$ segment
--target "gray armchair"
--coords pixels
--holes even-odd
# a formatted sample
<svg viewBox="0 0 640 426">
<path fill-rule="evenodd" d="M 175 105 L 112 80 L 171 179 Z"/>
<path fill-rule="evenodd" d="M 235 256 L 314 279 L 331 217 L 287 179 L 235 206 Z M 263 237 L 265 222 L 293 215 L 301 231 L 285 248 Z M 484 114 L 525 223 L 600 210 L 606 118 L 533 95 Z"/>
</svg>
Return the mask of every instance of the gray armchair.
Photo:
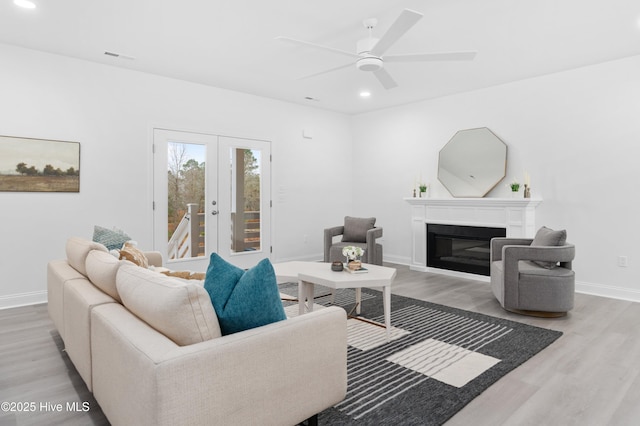
<svg viewBox="0 0 640 426">
<path fill-rule="evenodd" d="M 376 243 L 376 239 L 382 237 L 384 230 L 380 227 L 374 227 L 376 218 L 358 218 L 346 216 L 343 226 L 335 226 L 324 230 L 324 262 L 342 261 L 346 260 L 342 253 L 343 247 L 352 245 L 360 247 L 365 250 L 361 262 L 371 264 L 382 265 L 383 257 L 383 249 L 381 244 Z M 334 237 L 342 235 L 342 240 L 338 242 L 334 242 Z"/>
<path fill-rule="evenodd" d="M 566 231 L 553 231 L 543 227 L 537 234 L 535 239 L 513 238 L 492 238 L 491 243 L 491 285 L 493 293 L 505 310 L 527 315 L 546 317 L 563 316 L 574 307 L 575 274 L 572 268 L 572 262 L 575 256 L 575 246 L 566 242 Z M 550 233 L 564 233 L 564 238 L 555 234 L 554 238 L 549 239 Z"/>
</svg>

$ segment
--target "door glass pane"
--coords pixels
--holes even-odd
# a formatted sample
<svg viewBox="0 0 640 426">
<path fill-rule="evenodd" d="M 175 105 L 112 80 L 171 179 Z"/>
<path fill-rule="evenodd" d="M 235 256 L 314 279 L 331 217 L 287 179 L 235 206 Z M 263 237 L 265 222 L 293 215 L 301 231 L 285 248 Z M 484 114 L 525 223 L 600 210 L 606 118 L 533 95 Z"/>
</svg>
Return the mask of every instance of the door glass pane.
<svg viewBox="0 0 640 426">
<path fill-rule="evenodd" d="M 231 252 L 236 253 L 261 250 L 261 218 L 260 214 L 261 196 L 261 151 L 234 147 L 230 149 L 231 185 Z"/>
<path fill-rule="evenodd" d="M 205 217 L 204 213 L 205 201 L 205 167 L 206 145 L 174 142 L 169 142 L 168 147 L 168 254 L 169 260 L 199 257 L 205 256 Z"/>
</svg>

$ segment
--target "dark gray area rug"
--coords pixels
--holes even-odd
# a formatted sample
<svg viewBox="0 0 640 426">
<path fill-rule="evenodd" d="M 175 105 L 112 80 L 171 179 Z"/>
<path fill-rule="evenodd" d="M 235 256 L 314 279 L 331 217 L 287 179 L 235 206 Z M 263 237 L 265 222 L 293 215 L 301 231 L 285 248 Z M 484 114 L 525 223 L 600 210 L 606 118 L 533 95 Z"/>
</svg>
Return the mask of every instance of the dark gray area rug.
<svg viewBox="0 0 640 426">
<path fill-rule="evenodd" d="M 363 321 L 348 320 L 348 390 L 345 400 L 319 414 L 319 425 L 441 425 L 492 384 L 559 338 L 563 333 L 396 295 L 391 296 L 392 338 L 388 344 L 385 339 L 385 329 Z M 381 292 L 363 288 L 361 317 L 384 324 Z M 334 303 L 351 312 L 355 301 L 355 292 L 349 289 L 336 291 Z M 331 304 L 328 289 L 316 285 L 316 304 L 327 306 Z M 297 296 L 297 284 L 285 284 L 281 286 L 281 293 Z M 297 314 L 297 304 L 284 303 L 288 314 Z"/>
</svg>

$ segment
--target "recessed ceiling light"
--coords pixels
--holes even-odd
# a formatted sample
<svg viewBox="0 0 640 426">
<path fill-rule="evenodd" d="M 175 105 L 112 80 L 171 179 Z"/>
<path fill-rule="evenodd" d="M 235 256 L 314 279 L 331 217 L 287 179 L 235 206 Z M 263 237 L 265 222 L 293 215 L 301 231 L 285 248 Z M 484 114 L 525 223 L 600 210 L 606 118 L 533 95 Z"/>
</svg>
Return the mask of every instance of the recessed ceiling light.
<svg viewBox="0 0 640 426">
<path fill-rule="evenodd" d="M 358 95 L 363 98 L 367 98 L 371 96 L 371 93 L 367 91 L 363 91 Z"/>
<path fill-rule="evenodd" d="M 28 9 L 34 9 L 36 8 L 36 4 L 28 0 L 14 0 L 14 4 L 20 7 Z"/>
</svg>

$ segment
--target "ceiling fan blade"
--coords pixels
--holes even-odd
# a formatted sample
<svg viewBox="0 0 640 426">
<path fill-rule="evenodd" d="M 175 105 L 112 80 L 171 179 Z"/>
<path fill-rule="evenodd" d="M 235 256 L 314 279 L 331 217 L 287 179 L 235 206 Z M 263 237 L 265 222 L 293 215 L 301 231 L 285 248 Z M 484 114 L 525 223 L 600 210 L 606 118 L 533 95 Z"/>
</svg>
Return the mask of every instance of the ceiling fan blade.
<svg viewBox="0 0 640 426">
<path fill-rule="evenodd" d="M 478 52 L 474 51 L 460 51 L 458 52 L 448 52 L 430 53 L 412 54 L 390 55 L 383 58 L 385 62 L 407 62 L 430 61 L 460 61 L 473 60 Z"/>
<path fill-rule="evenodd" d="M 352 66 L 353 66 L 353 63 L 349 63 L 344 65 L 343 65 L 330 69 L 319 72 L 309 75 L 298 78 L 297 80 L 302 80 L 329 73 L 342 69 Z"/>
<path fill-rule="evenodd" d="M 354 58 L 360 58 L 357 54 L 339 49 L 334 48 L 305 41 L 303 41 L 282 36 L 279 36 L 274 39 L 281 41 L 299 45 L 332 52 L 340 54 Z"/>
<path fill-rule="evenodd" d="M 386 90 L 394 88 L 398 86 L 397 84 L 390 75 L 384 68 L 382 68 L 378 70 L 373 72 L 375 76 Z"/>
<path fill-rule="evenodd" d="M 372 49 L 371 53 L 376 56 L 382 56 L 385 51 L 389 48 L 403 35 L 424 16 L 420 13 L 409 9 L 404 9 L 400 15 L 387 31 L 380 39 Z"/>
</svg>

